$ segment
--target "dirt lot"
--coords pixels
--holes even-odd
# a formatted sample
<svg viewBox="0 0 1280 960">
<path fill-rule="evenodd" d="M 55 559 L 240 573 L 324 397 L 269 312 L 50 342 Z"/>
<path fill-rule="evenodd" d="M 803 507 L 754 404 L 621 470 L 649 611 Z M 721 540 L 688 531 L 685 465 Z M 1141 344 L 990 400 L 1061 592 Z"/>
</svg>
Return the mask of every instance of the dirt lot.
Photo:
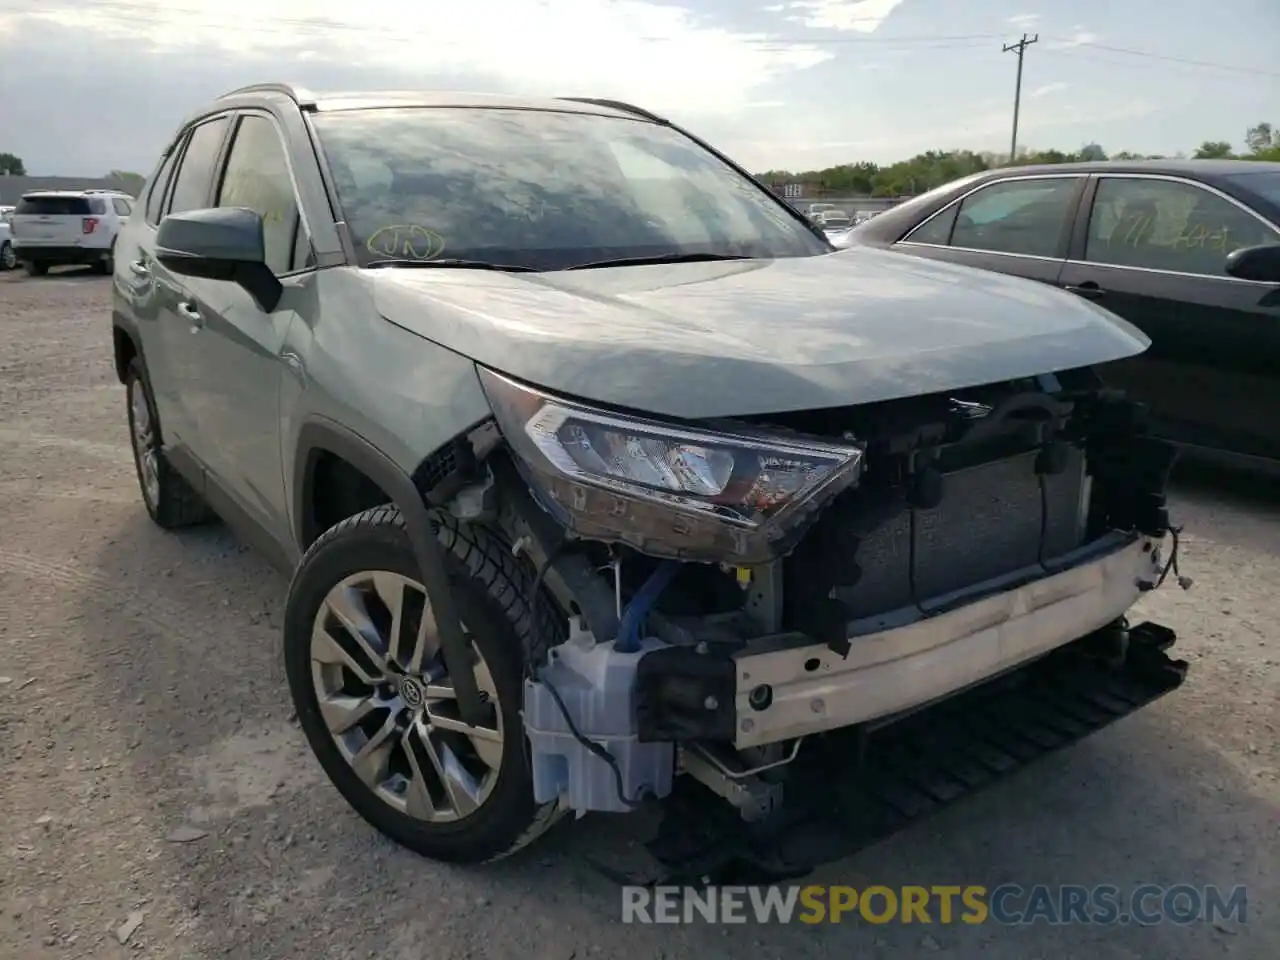
<svg viewBox="0 0 1280 960">
<path fill-rule="evenodd" d="M 39 280 L 0 274 L 0 873 L 0 957 L 397 958 L 781 957 L 976 956 L 1003 958 L 1280 958 L 1280 749 L 1280 649 L 1273 638 L 1280 618 L 1280 508 L 1218 476 L 1179 491 L 1176 517 L 1186 524 L 1182 571 L 1197 580 L 1190 594 L 1168 588 L 1144 601 L 1145 612 L 1181 631 L 1180 654 L 1193 662 L 1188 685 L 1157 705 L 908 832 L 818 874 L 815 882 L 867 884 L 1247 884 L 1249 903 L 1245 925 L 1024 927 L 843 924 L 823 927 L 622 927 L 617 889 L 590 867 L 586 856 L 636 865 L 644 824 L 607 818 L 566 825 L 530 852 L 496 868 L 468 870 L 433 865 L 395 848 L 358 820 L 324 782 L 291 718 L 277 645 L 285 583 L 219 528 L 176 536 L 152 528 L 140 503 L 127 443 L 123 395 L 110 364 L 109 281 L 67 271 Z"/>
</svg>

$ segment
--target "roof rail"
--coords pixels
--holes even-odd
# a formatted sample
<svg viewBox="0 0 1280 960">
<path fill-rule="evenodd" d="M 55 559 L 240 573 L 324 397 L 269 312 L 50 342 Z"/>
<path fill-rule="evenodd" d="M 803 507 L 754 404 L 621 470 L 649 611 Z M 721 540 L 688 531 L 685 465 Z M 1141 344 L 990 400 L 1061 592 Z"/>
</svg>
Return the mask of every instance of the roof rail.
<svg viewBox="0 0 1280 960">
<path fill-rule="evenodd" d="M 315 98 L 311 91 L 294 84 L 279 82 L 265 82 L 241 87 L 222 94 L 218 99 L 225 99 L 242 94 L 255 93 L 277 93 L 285 95 L 300 105 L 314 103 Z"/>
<path fill-rule="evenodd" d="M 662 124 L 669 123 L 666 119 L 645 109 L 622 101 L 602 98 L 574 97 L 562 97 L 558 99 L 603 107 L 635 115 Z"/>
</svg>

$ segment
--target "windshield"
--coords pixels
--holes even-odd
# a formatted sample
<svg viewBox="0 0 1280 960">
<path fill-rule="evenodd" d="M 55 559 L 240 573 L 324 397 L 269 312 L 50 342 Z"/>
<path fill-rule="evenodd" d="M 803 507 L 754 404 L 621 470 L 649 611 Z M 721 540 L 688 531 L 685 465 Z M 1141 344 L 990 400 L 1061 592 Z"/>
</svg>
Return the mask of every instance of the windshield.
<svg viewBox="0 0 1280 960">
<path fill-rule="evenodd" d="M 637 257 L 698 255 L 770 258 L 813 256 L 831 249 L 771 195 L 671 128 L 645 121 L 575 113 L 513 109 L 431 107 L 344 110 L 314 115 L 314 121 L 361 264 L 387 259 L 487 261 L 552 271 L 588 262 Z"/>
</svg>

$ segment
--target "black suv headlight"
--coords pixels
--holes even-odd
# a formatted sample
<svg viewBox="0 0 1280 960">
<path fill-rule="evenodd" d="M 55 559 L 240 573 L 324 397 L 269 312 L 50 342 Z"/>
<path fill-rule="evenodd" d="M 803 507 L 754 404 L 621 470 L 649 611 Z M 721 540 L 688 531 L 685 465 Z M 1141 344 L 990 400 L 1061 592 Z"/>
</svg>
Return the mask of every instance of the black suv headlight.
<svg viewBox="0 0 1280 960">
<path fill-rule="evenodd" d="M 627 542 L 650 554 L 742 564 L 765 562 L 787 549 L 808 516 L 859 477 L 863 457 L 860 446 L 744 430 L 719 431 L 606 410 L 559 398 L 480 367 L 480 378 L 503 434 L 520 459 L 536 474 L 537 485 L 559 506 L 562 521 L 585 537 Z"/>
</svg>

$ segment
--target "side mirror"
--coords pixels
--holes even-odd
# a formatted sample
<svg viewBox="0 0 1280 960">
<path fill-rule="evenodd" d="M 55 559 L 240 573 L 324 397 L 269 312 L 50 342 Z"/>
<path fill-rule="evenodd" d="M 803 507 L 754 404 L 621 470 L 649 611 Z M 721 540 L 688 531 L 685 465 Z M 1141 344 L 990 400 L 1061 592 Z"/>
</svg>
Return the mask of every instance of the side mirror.
<svg viewBox="0 0 1280 960">
<path fill-rule="evenodd" d="M 282 286 L 265 262 L 263 221 L 260 215 L 246 208 L 227 207 L 191 210 L 167 216 L 159 224 L 156 240 L 156 257 L 162 265 L 180 275 L 235 283 L 244 288 L 264 311 L 270 313 L 276 309 L 283 291 Z"/>
<path fill-rule="evenodd" d="M 1237 249 L 1227 255 L 1225 268 L 1228 275 L 1239 279 L 1280 284 L 1280 244 L 1268 244 Z"/>
</svg>

